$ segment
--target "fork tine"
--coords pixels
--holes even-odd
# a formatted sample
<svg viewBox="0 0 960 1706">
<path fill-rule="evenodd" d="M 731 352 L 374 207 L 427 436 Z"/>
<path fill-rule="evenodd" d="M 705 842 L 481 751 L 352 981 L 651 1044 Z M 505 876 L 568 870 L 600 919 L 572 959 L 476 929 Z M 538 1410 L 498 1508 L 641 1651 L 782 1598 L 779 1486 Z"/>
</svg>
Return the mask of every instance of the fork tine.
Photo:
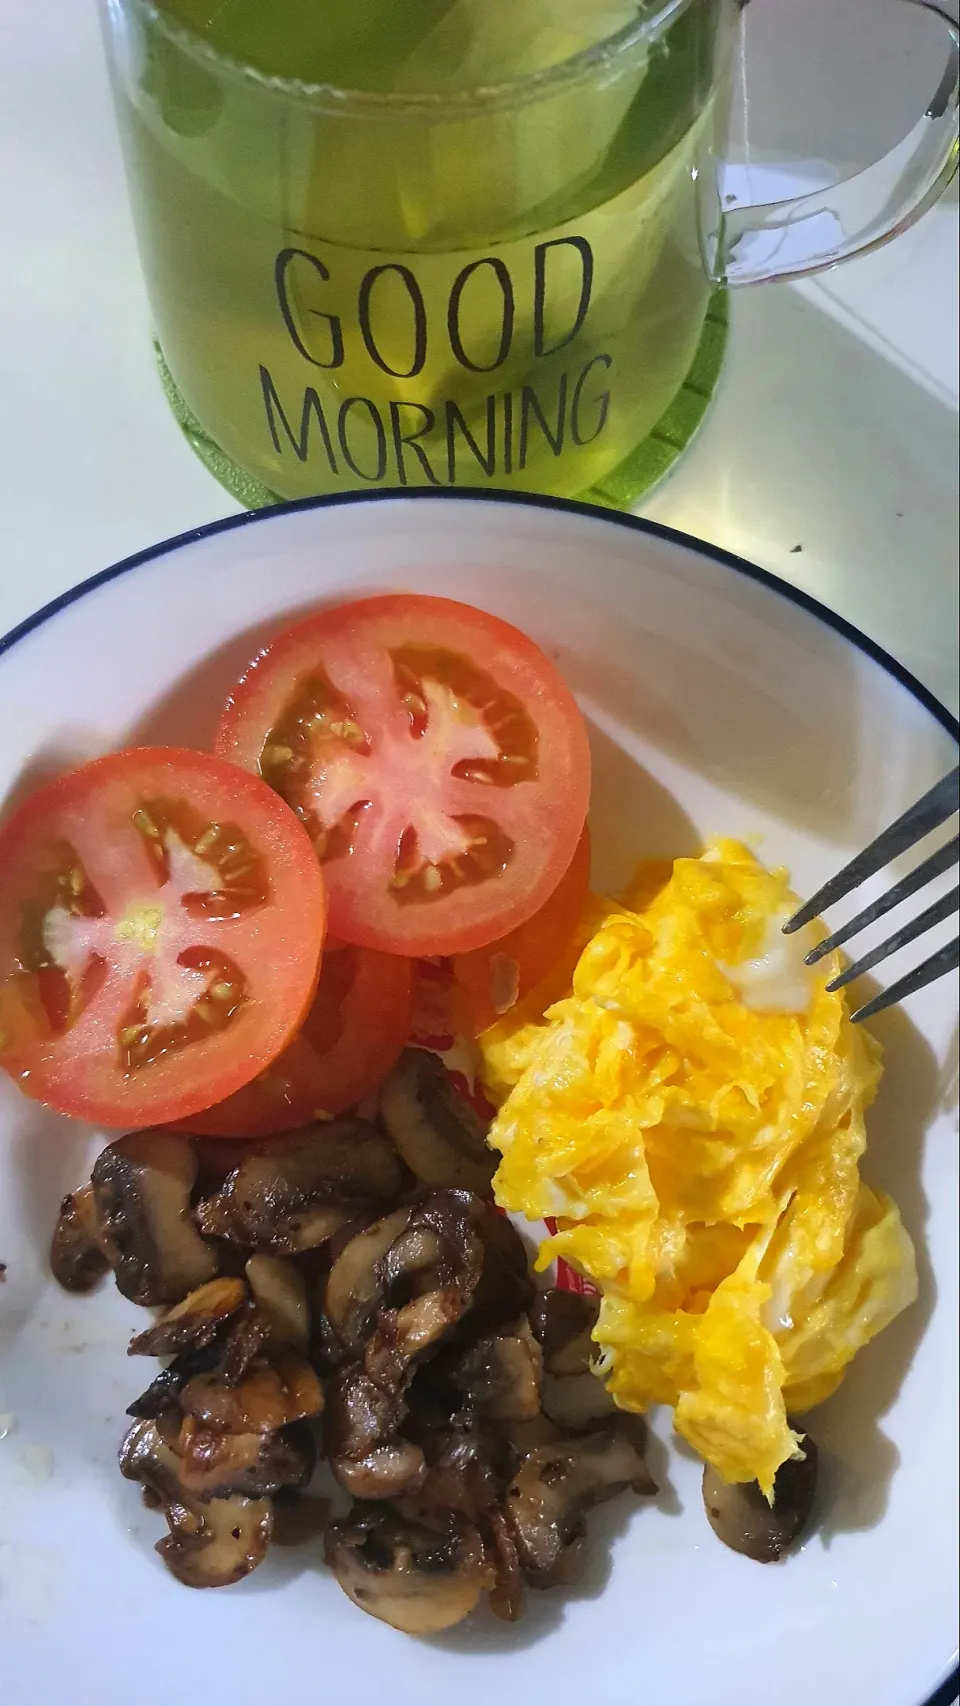
<svg viewBox="0 0 960 1706">
<path fill-rule="evenodd" d="M 887 957 L 960 909 L 960 886 L 934 903 L 918 916 L 846 969 L 826 985 L 828 991 L 836 991 L 871 969 Z"/>
<path fill-rule="evenodd" d="M 863 929 L 874 923 L 926 884 L 958 862 L 960 855 L 960 836 L 957 836 L 908 873 L 899 883 L 819 944 L 805 956 L 805 964 L 812 966 Z"/>
<path fill-rule="evenodd" d="M 960 810 L 960 765 L 934 787 L 831 879 L 787 921 L 783 928 L 784 934 L 790 934 L 810 922 L 834 902 L 843 898 L 861 883 Z"/>
<path fill-rule="evenodd" d="M 853 1022 L 859 1022 L 869 1018 L 921 989 L 960 966 L 960 938 L 943 947 L 913 971 L 874 998 L 852 1015 Z"/>
</svg>

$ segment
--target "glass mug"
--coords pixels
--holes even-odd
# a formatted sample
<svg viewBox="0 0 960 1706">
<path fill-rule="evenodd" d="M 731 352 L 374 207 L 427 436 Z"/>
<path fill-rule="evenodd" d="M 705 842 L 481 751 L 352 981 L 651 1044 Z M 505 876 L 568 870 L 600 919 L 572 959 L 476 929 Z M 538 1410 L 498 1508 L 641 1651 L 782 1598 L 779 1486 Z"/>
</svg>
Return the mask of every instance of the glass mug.
<svg viewBox="0 0 960 1706">
<path fill-rule="evenodd" d="M 627 455 L 658 421 L 689 373 L 714 287 L 794 277 L 871 248 L 903 230 L 941 191 L 956 168 L 958 29 L 942 2 L 913 0 L 944 21 L 948 59 L 940 87 L 909 138 L 877 164 L 832 188 L 791 201 L 726 211 L 719 186 L 743 0 L 342 0 L 102 0 L 107 45 L 137 232 L 157 339 L 179 413 L 211 467 L 242 497 L 257 489 L 285 498 L 382 486 L 493 486 L 583 494 Z"/>
</svg>

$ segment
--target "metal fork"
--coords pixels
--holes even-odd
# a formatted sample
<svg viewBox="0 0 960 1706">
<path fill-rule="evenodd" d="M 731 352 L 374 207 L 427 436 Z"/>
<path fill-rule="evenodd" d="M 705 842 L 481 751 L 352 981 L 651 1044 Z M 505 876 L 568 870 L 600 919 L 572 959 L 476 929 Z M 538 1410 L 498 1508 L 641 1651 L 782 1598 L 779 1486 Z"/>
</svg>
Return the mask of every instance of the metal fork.
<svg viewBox="0 0 960 1706">
<path fill-rule="evenodd" d="M 782 929 L 789 935 L 804 926 L 960 811 L 960 766 L 931 789 L 797 910 Z M 955 836 L 909 872 L 895 886 L 830 935 L 805 956 L 805 963 L 811 966 L 959 862 L 960 836 Z M 826 986 L 831 991 L 843 987 L 960 909 L 960 886 L 955 887 L 843 971 Z M 960 938 L 943 947 L 851 1015 L 854 1022 L 867 1019 L 954 970 L 960 965 Z"/>
</svg>

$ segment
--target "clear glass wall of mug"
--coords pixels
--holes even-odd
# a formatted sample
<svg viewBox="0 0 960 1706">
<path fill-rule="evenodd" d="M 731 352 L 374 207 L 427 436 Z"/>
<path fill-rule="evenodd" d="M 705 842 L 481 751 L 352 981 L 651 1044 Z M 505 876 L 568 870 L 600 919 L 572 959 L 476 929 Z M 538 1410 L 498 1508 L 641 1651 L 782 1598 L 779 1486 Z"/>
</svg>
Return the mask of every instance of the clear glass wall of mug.
<svg viewBox="0 0 960 1706">
<path fill-rule="evenodd" d="M 948 61 L 940 88 L 904 145 L 876 166 L 817 198 L 723 215 L 718 189 L 741 0 L 415 0 L 354 0 L 342 8 L 283 0 L 103 0 L 106 36 L 136 224 L 157 339 L 183 413 L 198 422 L 222 478 L 249 476 L 282 498 L 391 485 L 488 485 L 577 495 L 615 466 L 655 424 L 683 382 L 697 347 L 713 286 L 811 271 L 886 238 L 917 214 L 948 180 L 956 154 L 956 32 L 943 7 Z"/>
</svg>

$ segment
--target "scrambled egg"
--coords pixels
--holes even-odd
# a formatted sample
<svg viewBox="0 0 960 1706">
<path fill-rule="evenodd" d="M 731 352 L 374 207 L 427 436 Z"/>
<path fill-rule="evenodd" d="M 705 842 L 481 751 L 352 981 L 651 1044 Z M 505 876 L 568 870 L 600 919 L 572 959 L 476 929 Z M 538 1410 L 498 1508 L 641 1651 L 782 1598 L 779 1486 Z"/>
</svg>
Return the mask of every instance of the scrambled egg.
<svg viewBox="0 0 960 1706">
<path fill-rule="evenodd" d="M 598 1283 L 604 1296 L 596 1332 L 601 1370 L 616 1401 L 634 1411 L 658 1401 L 673 1406 L 676 1429 L 729 1481 L 757 1480 L 769 1498 L 778 1466 L 798 1451 L 800 1438 L 787 1421 L 832 1393 L 854 1354 L 917 1295 L 914 1251 L 894 1203 L 859 1180 L 858 1163 L 865 1147 L 864 1115 L 880 1079 L 879 1045 L 848 1017 L 844 994 L 824 987 L 839 967 L 835 956 L 808 972 L 801 959 L 808 942 L 782 936 L 780 926 L 795 908 L 785 873 L 769 873 L 739 844 L 721 841 L 697 858 L 643 873 L 623 904 L 591 901 L 570 992 L 546 1008 L 532 996 L 480 1038 L 485 1084 L 501 1106 L 489 1139 L 502 1156 L 493 1186 L 503 1208 L 558 1223 L 540 1249 L 540 1267 L 561 1256 Z"/>
</svg>

